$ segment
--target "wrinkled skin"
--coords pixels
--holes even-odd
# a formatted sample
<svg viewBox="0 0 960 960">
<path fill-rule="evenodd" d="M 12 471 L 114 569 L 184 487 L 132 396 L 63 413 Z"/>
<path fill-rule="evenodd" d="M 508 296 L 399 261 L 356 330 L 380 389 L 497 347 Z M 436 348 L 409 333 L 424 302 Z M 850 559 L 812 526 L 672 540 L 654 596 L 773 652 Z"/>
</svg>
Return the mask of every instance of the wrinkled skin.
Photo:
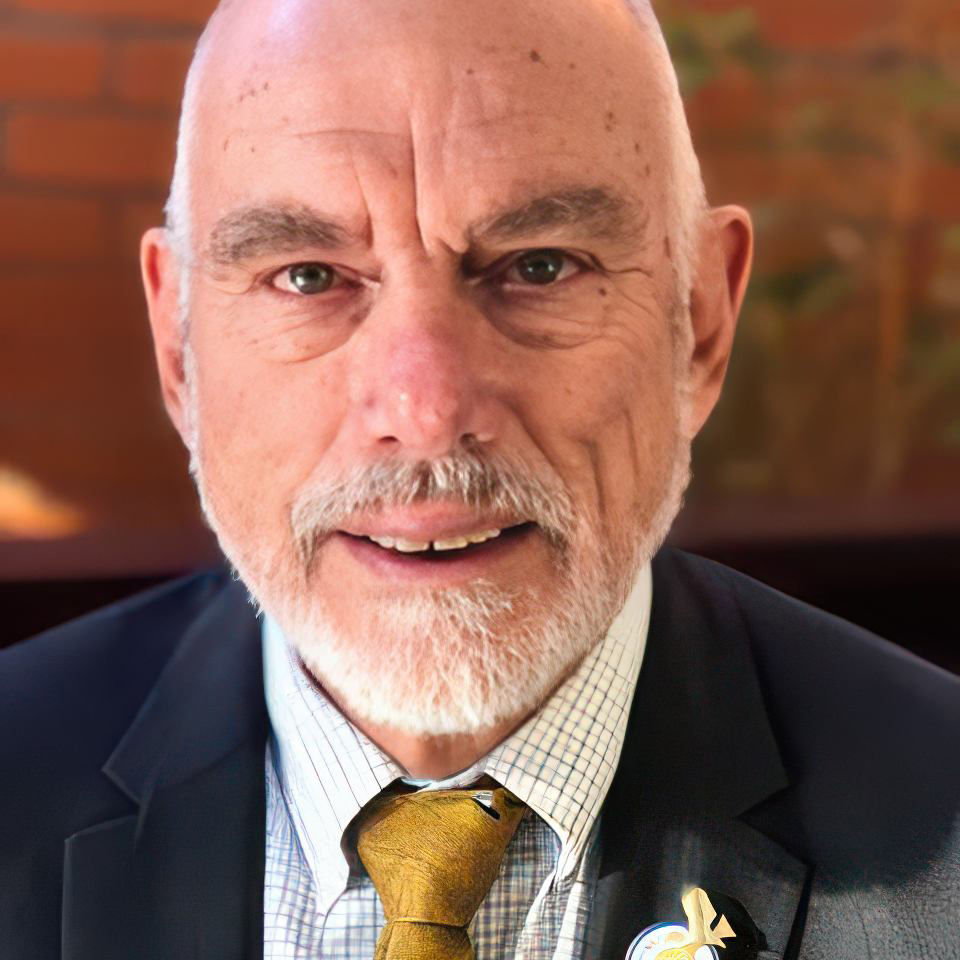
<svg viewBox="0 0 960 960">
<path fill-rule="evenodd" d="M 675 334 L 674 233 L 665 202 L 667 167 L 665 65 L 654 41 L 615 0 L 561 0 L 549 6 L 515 1 L 302 0 L 227 4 L 208 32 L 192 166 L 193 275 L 189 335 L 196 365 L 196 406 L 208 496 L 227 537 L 253 564 L 290 554 L 289 508 L 298 491 L 316 475 L 332 476 L 387 456 L 426 461 L 472 442 L 559 477 L 592 527 L 618 551 L 656 509 L 681 434 L 689 440 L 703 424 L 719 395 L 750 262 L 750 220 L 738 207 L 711 211 L 702 228 L 687 337 Z M 190 437 L 178 299 L 181 272 L 162 230 L 144 237 L 144 272 L 165 402 L 176 426 Z M 597 187 L 622 201 L 617 230 L 597 230 L 595 224 L 554 225 L 502 239 L 476 237 L 494 216 L 537 195 Z M 271 203 L 340 221 L 351 238 L 336 249 L 317 238 L 222 261 L 236 233 L 223 218 Z M 327 591 L 339 628 L 350 633 L 358 606 L 410 584 L 390 585 L 333 541 L 323 544 L 307 589 Z M 411 770 L 458 769 L 524 718 L 514 716 L 500 729 L 444 746 L 367 730 Z M 546 604 L 558 582 L 546 542 L 535 536 L 487 572 L 496 581 L 536 583 Z M 512 262 L 517 253 L 542 248 L 567 251 L 557 282 L 531 285 Z M 337 278 L 330 290 L 306 297 L 290 286 L 290 264 L 331 264 Z M 690 398 L 685 422 L 680 423 L 680 395 Z M 338 601 L 332 585 L 351 584 Z"/>
</svg>

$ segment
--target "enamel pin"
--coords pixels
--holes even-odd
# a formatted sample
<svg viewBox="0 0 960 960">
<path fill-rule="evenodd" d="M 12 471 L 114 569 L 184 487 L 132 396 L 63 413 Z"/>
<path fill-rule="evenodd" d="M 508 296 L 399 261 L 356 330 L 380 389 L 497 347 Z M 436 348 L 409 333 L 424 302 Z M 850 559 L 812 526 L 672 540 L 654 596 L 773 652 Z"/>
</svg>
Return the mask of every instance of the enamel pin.
<svg viewBox="0 0 960 960">
<path fill-rule="evenodd" d="M 659 923 L 645 929 L 632 943 L 626 955 L 626 960 L 719 960 L 720 955 L 717 950 L 725 947 L 724 940 L 731 940 L 737 937 L 726 917 L 718 915 L 706 892 L 700 888 L 693 888 L 682 899 L 682 906 L 687 919 L 687 925 L 675 923 Z"/>
</svg>

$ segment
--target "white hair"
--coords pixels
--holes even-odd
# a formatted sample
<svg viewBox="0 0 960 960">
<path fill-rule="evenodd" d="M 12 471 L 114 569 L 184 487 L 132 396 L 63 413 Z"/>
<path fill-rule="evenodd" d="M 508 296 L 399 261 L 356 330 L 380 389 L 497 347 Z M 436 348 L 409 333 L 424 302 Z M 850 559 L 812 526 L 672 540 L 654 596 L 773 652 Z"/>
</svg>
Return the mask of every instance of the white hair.
<svg viewBox="0 0 960 960">
<path fill-rule="evenodd" d="M 671 314 L 682 331 L 686 326 L 701 224 L 708 206 L 700 165 L 693 143 L 677 78 L 662 30 L 648 0 L 622 0 L 639 25 L 651 38 L 661 62 L 658 74 L 667 108 L 666 118 L 669 159 L 665 190 L 667 223 L 673 249 L 672 265 L 675 300 Z M 174 171 L 165 210 L 168 241 L 181 267 L 179 295 L 182 325 L 185 333 L 189 312 L 191 275 L 193 263 L 193 237 L 191 207 L 191 161 L 197 137 L 197 119 L 200 82 L 212 25 L 219 14 L 219 7 L 199 40 L 187 75 L 181 107 Z"/>
<path fill-rule="evenodd" d="M 179 285 L 178 294 L 181 331 L 186 341 L 187 328 L 191 298 L 191 281 L 194 258 L 193 244 L 191 163 L 197 136 L 199 88 L 210 28 L 208 23 L 196 46 L 187 75 L 181 105 L 173 177 L 164 210 L 167 240 L 179 266 Z"/>
<path fill-rule="evenodd" d="M 698 252 L 700 229 L 708 207 L 703 177 L 686 114 L 678 79 L 663 32 L 649 0 L 624 0 L 631 13 L 654 42 L 661 68 L 655 75 L 662 84 L 661 90 L 666 104 L 667 143 L 669 154 L 666 189 L 667 223 L 675 231 L 672 240 L 674 248 L 673 267 L 677 296 L 677 313 L 685 320 L 688 314 L 690 294 Z"/>
</svg>

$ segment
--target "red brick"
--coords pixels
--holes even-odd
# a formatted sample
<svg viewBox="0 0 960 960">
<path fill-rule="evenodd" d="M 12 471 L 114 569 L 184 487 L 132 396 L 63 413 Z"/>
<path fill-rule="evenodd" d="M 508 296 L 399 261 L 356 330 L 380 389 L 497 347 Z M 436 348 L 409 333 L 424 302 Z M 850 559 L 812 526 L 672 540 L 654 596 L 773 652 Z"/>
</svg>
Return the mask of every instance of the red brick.
<svg viewBox="0 0 960 960">
<path fill-rule="evenodd" d="M 889 37 L 894 30 L 897 16 L 904 4 L 914 0 L 804 0 L 803 4 L 782 0 L 759 0 L 753 5 L 762 36 L 773 45 L 786 49 L 819 52 L 829 51 L 846 52 L 862 43 L 882 37 Z"/>
<path fill-rule="evenodd" d="M 769 124 L 771 111 L 777 106 L 777 99 L 757 77 L 748 71 L 731 69 L 726 71 L 713 82 L 700 89 L 687 103 L 688 120 L 694 135 L 698 137 L 708 133 L 727 135 L 750 132 Z"/>
<path fill-rule="evenodd" d="M 34 12 L 79 15 L 86 18 L 93 17 L 120 18 L 143 22 L 198 25 L 203 24 L 216 6 L 215 0 L 13 0 L 13 6 L 17 9 Z"/>
<path fill-rule="evenodd" d="M 933 220 L 956 223 L 960 220 L 960 167 L 942 163 L 932 163 L 925 167 L 921 183 L 921 193 L 922 213 Z"/>
<path fill-rule="evenodd" d="M 145 39 L 129 41 L 122 46 L 119 52 L 116 77 L 116 94 L 122 100 L 141 105 L 179 106 L 183 84 L 193 51 L 194 44 L 192 40 L 175 40 Z"/>
<path fill-rule="evenodd" d="M 143 298 L 135 268 L 131 268 L 43 270 L 39 268 L 0 272 L 0 339 L 10 359 L 0 380 L 0 408 L 17 412 L 4 428 L 3 449 L 7 462 L 27 464 L 57 492 L 101 508 L 105 519 L 122 517 L 128 530 L 148 528 L 156 517 L 174 518 L 191 499 L 183 454 L 162 411 Z"/>
<path fill-rule="evenodd" d="M 837 220 L 846 217 L 871 220 L 889 215 L 889 196 L 890 164 L 881 158 L 852 155 L 835 156 L 815 151 L 790 152 L 778 150 L 763 150 L 727 145 L 706 145 L 701 151 L 701 161 L 710 199 L 714 203 L 742 203 L 748 206 L 775 204 L 779 207 L 818 211 L 830 211 Z"/>
<path fill-rule="evenodd" d="M 0 31 L 0 97 L 11 99 L 51 99 L 75 101 L 89 98 L 100 92 L 105 70 L 105 49 L 103 43 L 94 39 L 61 39 L 34 32 L 8 29 Z"/>
<path fill-rule="evenodd" d="M 713 204 L 740 203 L 748 205 L 767 202 L 778 197 L 781 187 L 781 177 L 776 155 L 771 152 L 709 145 L 701 145 L 699 152 L 702 169 L 709 199 Z"/>
<path fill-rule="evenodd" d="M 133 336 L 140 341 L 147 332 L 146 312 L 138 275 L 135 269 L 110 267 L 66 267 L 49 273 L 41 264 L 34 267 L 0 270 L 0 290 L 4 307 L 0 314 L 0 331 L 5 342 L 29 349 L 37 346 L 63 353 L 65 360 L 75 353 L 76 345 L 87 340 L 99 342 L 116 338 L 119 342 L 112 352 L 123 352 L 121 341 L 127 342 Z M 117 376 L 128 376 L 129 370 L 117 369 Z"/>
<path fill-rule="evenodd" d="M 760 77 L 748 70 L 729 68 L 690 98 L 687 107 L 691 125 L 695 135 L 723 139 L 749 138 L 753 141 L 774 141 L 787 135 L 799 125 L 807 113 L 822 114 L 822 120 L 849 135 L 853 125 L 876 131 L 883 130 L 887 118 L 881 111 L 871 112 L 863 108 L 865 101 L 879 108 L 878 91 L 865 85 L 863 72 L 846 69 L 827 70 L 799 61 L 794 61 L 778 68 L 772 77 Z"/>
<path fill-rule="evenodd" d="M 58 262 L 88 262 L 102 257 L 106 253 L 107 241 L 106 217 L 102 205 L 92 200 L 43 196 L 28 196 L 6 192 L 0 194 L 0 259 L 7 262 L 51 261 Z"/>
<path fill-rule="evenodd" d="M 47 112 L 35 110 L 21 110 L 12 113 L 7 126 L 7 167 L 12 174 L 34 180 L 110 184 L 164 184 L 169 178 L 172 168 L 175 140 L 175 121 L 123 116 L 107 113 Z"/>
</svg>

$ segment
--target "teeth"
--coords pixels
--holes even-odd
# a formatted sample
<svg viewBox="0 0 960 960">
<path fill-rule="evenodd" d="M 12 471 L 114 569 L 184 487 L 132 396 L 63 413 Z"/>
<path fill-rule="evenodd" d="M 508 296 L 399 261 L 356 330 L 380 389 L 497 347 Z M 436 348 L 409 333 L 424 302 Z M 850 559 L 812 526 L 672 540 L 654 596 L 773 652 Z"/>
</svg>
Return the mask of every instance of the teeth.
<svg viewBox="0 0 960 960">
<path fill-rule="evenodd" d="M 429 550 L 430 546 L 430 542 L 423 542 L 407 540 L 402 538 L 396 538 L 394 547 L 398 552 L 405 553 L 414 553 Z"/>
<path fill-rule="evenodd" d="M 474 544 L 481 543 L 499 536 L 502 531 L 499 529 L 492 529 L 487 531 L 467 536 L 468 543 Z"/>
<path fill-rule="evenodd" d="M 485 531 L 454 538 L 430 542 L 414 541 L 386 536 L 378 536 L 368 535 L 369 539 L 383 548 L 396 550 L 402 553 L 409 553 L 424 552 L 432 548 L 437 551 L 445 551 L 461 549 L 471 544 L 479 544 L 498 537 L 501 533 L 501 529 L 492 529 Z"/>
<path fill-rule="evenodd" d="M 459 537 L 445 540 L 439 540 L 433 541 L 433 548 L 438 551 L 443 551 L 459 549 L 466 547 L 471 541 L 466 537 Z"/>
</svg>

